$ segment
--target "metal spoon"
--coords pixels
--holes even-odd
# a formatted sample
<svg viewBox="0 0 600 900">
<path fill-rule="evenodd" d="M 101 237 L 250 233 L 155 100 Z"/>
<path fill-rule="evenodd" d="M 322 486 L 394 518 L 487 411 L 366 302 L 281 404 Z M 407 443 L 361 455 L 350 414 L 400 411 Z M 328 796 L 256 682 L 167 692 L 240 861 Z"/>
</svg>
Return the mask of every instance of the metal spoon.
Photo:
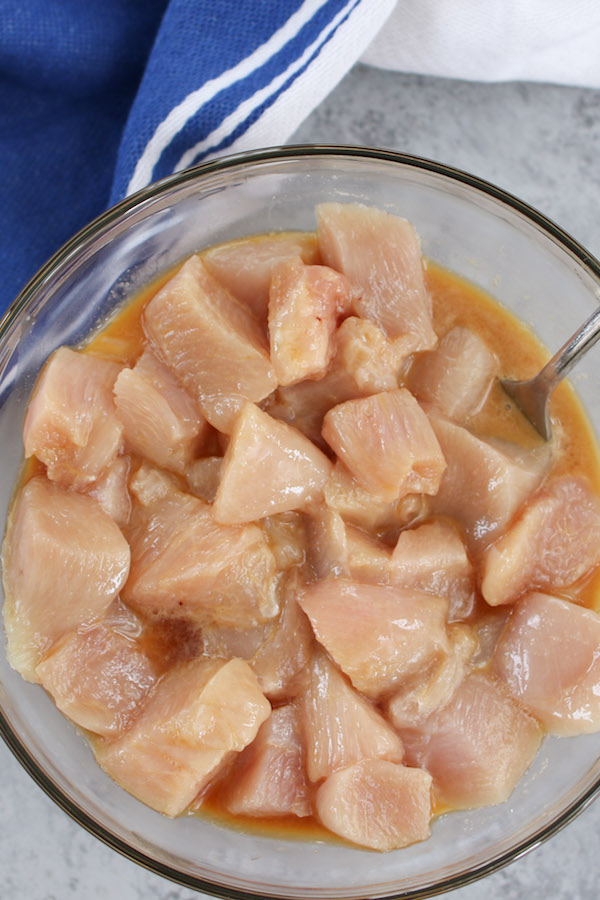
<svg viewBox="0 0 600 900">
<path fill-rule="evenodd" d="M 590 316 L 581 327 L 559 350 L 536 376 L 524 381 L 518 381 L 503 379 L 500 382 L 504 390 L 516 404 L 533 426 L 546 441 L 551 438 L 551 427 L 549 413 L 549 400 L 556 386 L 568 373 L 579 360 L 600 338 L 600 305 Z"/>
</svg>

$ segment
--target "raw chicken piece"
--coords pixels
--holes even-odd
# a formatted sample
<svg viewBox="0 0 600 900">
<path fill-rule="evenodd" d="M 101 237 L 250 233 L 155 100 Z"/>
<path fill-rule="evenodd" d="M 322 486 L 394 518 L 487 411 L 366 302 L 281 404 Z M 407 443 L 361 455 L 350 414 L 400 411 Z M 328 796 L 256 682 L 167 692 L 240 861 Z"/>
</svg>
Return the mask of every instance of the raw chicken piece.
<svg viewBox="0 0 600 900">
<path fill-rule="evenodd" d="M 444 336 L 436 349 L 417 358 L 410 373 L 410 388 L 419 401 L 429 404 L 439 412 L 451 419 L 461 421 L 474 414 L 480 409 L 499 370 L 498 359 L 475 333 L 458 325 Z"/>
<path fill-rule="evenodd" d="M 349 575 L 349 557 L 345 523 L 339 514 L 322 503 L 310 510 L 307 516 L 307 526 L 309 553 L 309 561 L 317 579 Z"/>
<path fill-rule="evenodd" d="M 232 771 L 228 777 L 228 785 L 221 797 L 226 808 L 235 815 L 267 817 L 293 815 L 304 818 L 312 812 L 308 785 L 303 766 L 303 748 L 296 706 L 290 703 L 273 711 L 270 717 L 261 727 L 255 740 L 239 756 Z"/>
<path fill-rule="evenodd" d="M 36 675 L 43 686 L 52 696 L 58 708 L 78 725 L 103 737 L 115 737 L 126 730 L 139 712 L 149 691 L 156 681 L 157 673 L 146 654 L 141 651 L 136 642 L 99 623 L 70 633 L 54 645 L 49 654 L 36 666 Z"/>
<path fill-rule="evenodd" d="M 445 520 L 435 520 L 414 528 L 404 530 L 400 535 L 391 557 L 391 582 L 400 586 L 423 590 L 449 599 L 449 621 L 465 618 L 473 611 L 475 599 L 474 573 L 462 540 L 456 528 Z"/>
<path fill-rule="evenodd" d="M 269 314 L 268 323 L 270 339 L 271 359 L 279 385 L 288 385 L 310 378 L 318 378 L 324 374 L 334 353 L 333 337 L 338 317 L 348 310 L 350 301 L 350 286 L 345 277 L 326 266 L 307 266 L 297 257 L 279 264 L 273 271 L 269 297 Z"/>
<path fill-rule="evenodd" d="M 222 457 L 215 456 L 211 456 L 195 460 L 188 468 L 186 474 L 187 481 L 190 491 L 196 496 L 210 503 L 214 501 L 218 487 L 222 465 Z"/>
<path fill-rule="evenodd" d="M 390 547 L 355 527 L 350 525 L 346 527 L 346 538 L 350 578 L 360 582 L 374 584 L 390 584 L 390 565 L 392 552 Z"/>
<path fill-rule="evenodd" d="M 308 266 L 319 262 L 316 235 L 297 231 L 278 234 L 268 234 L 240 240 L 211 248 L 202 254 L 202 258 L 207 268 L 225 287 L 230 293 L 249 308 L 261 324 L 267 324 L 269 290 L 273 269 L 283 261 L 293 257 L 300 257 Z"/>
<path fill-rule="evenodd" d="M 332 366 L 336 371 L 347 374 L 353 397 L 365 396 L 387 390 L 395 390 L 398 386 L 398 378 L 407 355 L 402 339 L 396 340 L 389 339 L 377 325 L 369 320 L 352 316 L 342 322 L 335 335 L 335 356 Z"/>
<path fill-rule="evenodd" d="M 281 611 L 278 620 L 272 626 L 250 662 L 251 666 L 257 677 L 262 691 L 273 703 L 295 696 L 303 686 L 306 673 L 311 660 L 315 641 L 309 621 L 297 602 L 300 580 L 297 571 L 292 570 L 285 586 Z"/>
<path fill-rule="evenodd" d="M 362 584 L 346 579 L 338 578 L 314 583 L 306 587 L 299 596 L 299 603 L 308 616 L 318 641 L 327 649 L 335 661 L 349 677 L 356 689 L 375 699 L 390 693 L 405 679 L 444 656 L 449 651 L 445 625 L 448 604 L 446 600 L 418 591 L 390 586 Z"/>
<path fill-rule="evenodd" d="M 221 523 L 234 524 L 254 521 L 265 516 L 305 507 L 308 502 L 320 494 L 331 470 L 331 462 L 305 436 L 290 426 L 273 418 L 253 404 L 247 402 L 238 418 L 224 457 L 221 479 L 214 504 L 215 519 Z"/>
<path fill-rule="evenodd" d="M 421 495 L 409 495 L 390 502 L 382 500 L 364 489 L 355 479 L 343 463 L 337 460 L 324 488 L 324 499 L 330 508 L 340 513 L 344 520 L 368 531 L 384 531 L 407 527 L 427 514 L 427 500 Z"/>
<path fill-rule="evenodd" d="M 600 616 L 591 610 L 579 607 L 562 599 L 542 593 L 532 593 L 515 605 L 500 639 L 492 660 L 492 668 L 495 674 L 502 679 L 516 700 L 541 722 L 549 732 L 562 735 L 571 735 L 600 731 Z"/>
<path fill-rule="evenodd" d="M 118 453 L 122 443 L 122 426 L 116 416 L 112 393 L 113 386 L 120 369 L 118 364 L 61 347 L 49 359 L 33 392 L 24 421 L 23 434 L 25 457 L 35 456 L 46 465 L 48 477 L 52 480 L 79 490 L 96 480 Z"/>
<path fill-rule="evenodd" d="M 128 481 L 130 469 L 130 459 L 128 455 L 121 455 L 110 462 L 104 472 L 86 491 L 115 522 L 120 527 L 124 527 L 129 520 L 131 512 L 131 500 L 128 490 Z"/>
<path fill-rule="evenodd" d="M 373 395 L 367 398 L 348 401 L 333 408 L 325 415 L 322 432 L 323 436 L 362 487 L 389 503 L 410 493 L 436 494 L 446 465 L 440 447 L 427 417 L 413 396 L 405 388 Z"/>
<path fill-rule="evenodd" d="M 307 542 L 305 524 L 301 513 L 291 511 L 265 517 L 261 524 L 270 548 L 274 555 L 278 570 L 283 571 L 293 566 L 300 565 L 305 562 L 307 551 Z"/>
<path fill-rule="evenodd" d="M 40 476 L 31 479 L 22 490 L 12 511 L 3 545 L 4 615 L 7 639 L 7 653 L 10 664 L 28 681 L 37 681 L 35 666 L 58 638 L 81 625 L 89 624 L 100 618 L 120 591 L 128 575 L 130 560 L 129 547 L 119 528 L 92 498 L 69 491 Z"/>
<path fill-rule="evenodd" d="M 144 327 L 154 347 L 178 379 L 208 415 L 202 402 L 211 403 L 237 398 L 258 401 L 271 393 L 276 386 L 276 379 L 270 363 L 261 328 L 248 310 L 237 302 L 207 270 L 198 257 L 191 257 L 178 272 L 151 300 L 143 314 Z"/>
<path fill-rule="evenodd" d="M 382 758 L 397 762 L 402 761 L 403 749 L 400 738 L 371 703 L 354 690 L 322 651 L 316 654 L 310 671 L 307 689 L 302 698 L 302 709 L 307 773 L 310 780 L 316 782 L 328 777 L 334 772 L 366 758 Z"/>
<path fill-rule="evenodd" d="M 183 474 L 192 460 L 197 456 L 208 431 L 208 425 L 197 405 L 171 372 L 150 349 L 146 349 L 133 367 L 122 369 L 115 382 L 114 392 L 117 414 L 124 427 L 124 438 L 129 448 L 138 455 L 160 466 Z"/>
<path fill-rule="evenodd" d="M 127 732 L 118 739 L 99 745 L 95 750 L 98 762 L 114 780 L 135 797 L 154 809 L 168 816 L 176 816 L 185 810 L 209 784 L 234 752 L 239 752 L 254 739 L 260 726 L 270 716 L 270 705 L 259 689 L 254 675 L 246 663 L 236 659 L 227 662 L 201 659 L 181 664 L 168 672 L 152 692 L 141 714 Z"/>
<path fill-rule="evenodd" d="M 478 642 L 475 629 L 465 625 L 453 625 L 448 629 L 449 641 L 449 650 L 447 656 L 434 664 L 430 670 L 418 673 L 406 682 L 389 700 L 387 706 L 387 717 L 398 730 L 420 727 L 433 712 L 444 707 L 450 700 L 468 671 L 470 662 L 478 648 Z"/>
<path fill-rule="evenodd" d="M 425 768 L 433 776 L 435 793 L 439 802 L 458 809 L 481 807 L 501 803 L 508 798 L 535 756 L 541 744 L 542 731 L 538 723 L 518 706 L 503 685 L 476 671 L 465 678 L 448 704 L 430 716 L 421 729 L 407 729 L 400 732 L 405 745 L 407 763 Z"/>
<path fill-rule="evenodd" d="M 532 500 L 506 533 L 487 551 L 483 559 L 483 577 L 481 590 L 486 601 L 493 606 L 512 602 L 528 590 L 547 589 L 557 590 L 570 586 L 590 573 L 600 562 L 600 506 L 589 485 L 583 478 L 565 476 L 550 483 Z"/>
<path fill-rule="evenodd" d="M 550 451 L 545 447 L 531 451 L 500 441 L 487 441 L 474 435 L 466 429 L 432 413 L 430 419 L 447 464 L 437 495 L 432 500 L 432 513 L 453 518 L 462 526 L 468 548 L 475 553 L 482 550 L 498 537 L 527 498 L 541 483 L 550 462 Z"/>
<path fill-rule="evenodd" d="M 409 222 L 378 209 L 350 204 L 324 203 L 317 207 L 319 249 L 324 262 L 348 276 L 360 293 L 360 299 L 355 302 L 356 311 L 361 316 L 376 322 L 391 338 L 404 337 L 407 352 L 430 349 L 436 345 L 437 338 L 432 325 L 431 300 L 426 289 L 419 240 L 414 228 Z"/>
<path fill-rule="evenodd" d="M 429 837 L 432 812 L 431 791 L 432 777 L 425 771 L 381 760 L 365 759 L 330 776 L 319 789 L 316 796 L 317 813 L 323 825 L 334 833 L 356 844 L 380 851 L 387 851 L 404 847 Z"/>
<path fill-rule="evenodd" d="M 215 520 L 211 505 L 182 491 L 164 475 L 142 468 L 131 485 L 137 497 L 127 534 L 132 554 L 131 574 L 123 591 L 123 599 L 141 613 L 156 618 L 176 614 L 207 624 L 214 623 L 236 627 L 253 625 L 274 617 L 278 611 L 276 563 L 260 528 L 253 524 L 241 527 L 222 525 Z"/>
</svg>

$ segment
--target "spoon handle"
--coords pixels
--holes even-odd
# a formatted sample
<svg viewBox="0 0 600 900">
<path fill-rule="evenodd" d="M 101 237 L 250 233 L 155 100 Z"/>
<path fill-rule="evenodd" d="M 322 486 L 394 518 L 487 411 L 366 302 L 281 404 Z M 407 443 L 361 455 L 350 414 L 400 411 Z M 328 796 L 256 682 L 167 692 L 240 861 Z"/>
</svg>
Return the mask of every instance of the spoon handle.
<svg viewBox="0 0 600 900">
<path fill-rule="evenodd" d="M 584 353 L 600 339 L 600 306 L 598 306 L 581 327 L 556 353 L 543 368 L 539 374 L 538 379 L 546 383 L 551 390 L 561 379 L 563 379 Z"/>
</svg>

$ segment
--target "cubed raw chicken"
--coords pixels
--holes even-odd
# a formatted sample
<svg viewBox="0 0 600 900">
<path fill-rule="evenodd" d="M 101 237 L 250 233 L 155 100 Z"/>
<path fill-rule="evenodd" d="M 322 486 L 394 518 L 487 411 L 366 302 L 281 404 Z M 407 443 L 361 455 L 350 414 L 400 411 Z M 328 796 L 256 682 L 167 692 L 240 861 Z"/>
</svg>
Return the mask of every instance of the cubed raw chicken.
<svg viewBox="0 0 600 900">
<path fill-rule="evenodd" d="M 216 456 L 212 456 L 199 459 L 191 463 L 186 472 L 187 483 L 191 492 L 196 496 L 210 503 L 214 501 L 219 484 L 222 465 L 222 457 Z"/>
<path fill-rule="evenodd" d="M 410 372 L 410 388 L 419 401 L 429 404 L 439 412 L 453 420 L 462 421 L 473 415 L 482 407 L 494 379 L 499 373 L 499 361 L 482 339 L 469 329 L 458 326 L 450 330 L 441 340 L 437 348 L 418 357 Z"/>
<path fill-rule="evenodd" d="M 346 840 L 374 850 L 387 851 L 402 848 L 429 837 L 432 812 L 431 777 L 425 770 L 395 764 L 384 760 L 364 759 L 330 776 L 318 790 L 315 801 L 318 816 L 325 827 Z"/>
<path fill-rule="evenodd" d="M 520 708 L 503 685 L 484 674 L 474 672 L 465 678 L 448 704 L 428 717 L 421 729 L 407 729 L 400 732 L 405 745 L 407 763 L 425 768 L 432 775 L 437 802 L 459 809 L 486 806 L 504 802 L 510 795 L 535 756 L 541 744 L 542 730 L 537 721 Z"/>
<path fill-rule="evenodd" d="M 432 499 L 431 508 L 435 514 L 452 517 L 462 527 L 469 551 L 476 553 L 484 549 L 498 537 L 530 494 L 537 489 L 546 473 L 550 462 L 550 451 L 545 447 L 528 452 L 513 444 L 482 439 L 461 426 L 432 413 L 430 419 L 447 464 L 436 496 Z"/>
<path fill-rule="evenodd" d="M 331 464 L 327 457 L 296 429 L 273 418 L 253 404 L 247 402 L 238 418 L 224 457 L 221 478 L 214 505 L 214 515 L 218 522 L 233 524 L 255 521 L 266 516 L 301 508 L 320 495 L 331 470 Z"/>
<path fill-rule="evenodd" d="M 343 463 L 337 460 L 324 488 L 324 498 L 328 506 L 339 513 L 345 521 L 368 531 L 378 531 L 383 532 L 407 527 L 415 522 L 424 518 L 427 513 L 427 499 L 422 495 L 410 495 L 391 501 L 385 501 L 364 489 L 352 475 Z"/>
<path fill-rule="evenodd" d="M 327 778 L 334 772 L 366 758 L 382 758 L 396 762 L 401 762 L 403 755 L 402 741 L 373 704 L 356 692 L 325 654 L 321 651 L 316 653 L 310 670 L 307 688 L 301 700 L 306 757 L 306 768 L 309 779 L 314 783 Z"/>
<path fill-rule="evenodd" d="M 102 743 L 96 749 L 96 756 L 100 764 L 112 778 L 131 794 L 152 808 L 168 816 L 176 816 L 185 810 L 209 785 L 222 766 L 254 740 L 260 726 L 270 715 L 271 707 L 258 687 L 255 677 L 245 661 L 235 659 L 230 661 L 200 659 L 182 664 L 172 669 L 158 684 L 148 699 L 144 709 L 127 732 L 115 740 Z"/>
<path fill-rule="evenodd" d="M 446 465 L 438 442 L 427 417 L 413 396 L 405 389 L 378 393 L 367 398 L 347 401 L 333 408 L 325 415 L 322 432 L 325 439 L 364 489 L 389 502 L 411 493 L 436 494 Z"/>
<path fill-rule="evenodd" d="M 297 599 L 300 587 L 300 580 L 297 571 L 292 570 L 284 587 L 281 612 L 278 619 L 271 627 L 250 661 L 251 666 L 257 677 L 262 691 L 273 703 L 292 698 L 303 688 L 307 670 L 311 661 L 315 642 L 311 626 L 305 614 L 298 604 Z"/>
<path fill-rule="evenodd" d="M 486 553 L 483 559 L 482 593 L 487 602 L 494 606 L 513 602 L 525 592 L 536 589 L 559 591 L 575 583 L 589 574 L 600 562 L 600 505 L 588 482 L 580 477 L 565 476 L 549 483 L 526 507 L 509 529 Z"/>
<path fill-rule="evenodd" d="M 130 639 L 103 624 L 99 623 L 77 629 L 64 637 L 52 647 L 50 653 L 36 666 L 36 675 L 43 686 L 52 696 L 58 708 L 78 725 L 103 737 L 115 737 L 127 729 L 141 709 L 145 698 L 157 679 L 157 672 L 146 654 Z"/>
<path fill-rule="evenodd" d="M 316 637 L 351 680 L 356 689 L 374 699 L 390 694 L 405 679 L 444 656 L 449 651 L 446 630 L 447 601 L 424 592 L 383 585 L 361 584 L 348 579 L 338 578 L 317 582 L 307 586 L 299 595 L 299 603 L 310 619 Z"/>
<path fill-rule="evenodd" d="M 324 375 L 334 353 L 333 338 L 339 316 L 348 311 L 350 302 L 350 287 L 348 281 L 341 274 L 326 266 L 306 266 L 300 258 L 296 257 L 279 264 L 273 271 L 270 290 L 268 324 L 270 340 L 270 356 L 279 385 L 290 385 L 308 378 L 318 378 Z"/>
<path fill-rule="evenodd" d="M 236 301 L 209 272 L 198 257 L 191 257 L 171 280 L 155 295 L 146 308 L 143 316 L 144 328 L 154 348 L 206 414 L 202 401 L 214 403 L 224 398 L 229 401 L 233 398 L 261 400 L 276 388 L 276 379 L 270 363 L 262 330 L 250 312 Z"/>
<path fill-rule="evenodd" d="M 600 731 L 600 616 L 591 610 L 580 607 L 560 598 L 540 593 L 530 593 L 515 605 L 501 636 L 492 660 L 492 670 L 506 685 L 519 704 L 523 706 L 552 733 L 565 736 Z"/>
<path fill-rule="evenodd" d="M 128 482 L 131 462 L 129 455 L 122 455 L 113 459 L 108 465 L 101 476 L 95 481 L 91 485 L 86 491 L 116 523 L 120 528 L 124 527 L 129 520 L 131 512 L 131 500 L 128 489 Z"/>
<path fill-rule="evenodd" d="M 49 479 L 80 490 L 99 478 L 110 462 L 114 459 L 122 445 L 122 426 L 116 416 L 112 393 L 114 382 L 121 368 L 118 364 L 61 347 L 50 357 L 33 392 L 24 421 L 23 434 L 25 457 L 35 456 L 46 465 Z"/>
<path fill-rule="evenodd" d="M 224 439 L 231 434 L 238 416 L 246 402 L 246 398 L 239 394 L 222 394 L 203 398 L 201 402 L 202 411 L 207 420 L 219 433 L 219 437 Z"/>
<path fill-rule="evenodd" d="M 260 527 L 254 524 L 239 526 L 222 525 L 215 520 L 211 506 L 200 499 L 181 491 L 163 475 L 146 470 L 139 471 L 131 486 L 137 497 L 127 534 L 132 554 L 131 574 L 123 591 L 124 600 L 141 613 L 156 618 L 174 614 L 191 617 L 201 623 L 214 623 L 236 627 L 255 624 L 274 617 L 278 611 L 277 580 L 275 561 Z"/>
<path fill-rule="evenodd" d="M 349 575 L 349 557 L 345 523 L 339 514 L 323 503 L 315 506 L 307 515 L 307 526 L 309 551 L 308 555 L 310 564 L 315 574 L 318 579 Z"/>
<path fill-rule="evenodd" d="M 130 549 L 119 528 L 92 498 L 69 491 L 40 475 L 31 479 L 22 490 L 12 511 L 3 546 L 4 613 L 9 663 L 28 681 L 37 681 L 35 666 L 56 640 L 81 625 L 89 624 L 101 618 L 123 586 L 129 572 Z"/>
<path fill-rule="evenodd" d="M 255 740 L 239 755 L 227 780 L 227 785 L 221 797 L 224 806 L 232 813 L 238 815 L 267 817 L 293 815 L 304 818 L 312 813 L 309 788 L 304 770 L 303 760 L 304 754 L 297 709 L 293 703 L 274 710 L 269 718 L 262 725 Z"/>
<path fill-rule="evenodd" d="M 391 579 L 390 572 L 390 566 L 392 551 L 389 546 L 354 526 L 348 525 L 346 529 L 346 539 L 349 564 L 349 573 L 352 579 L 363 583 L 380 584 L 389 584 Z"/>
<path fill-rule="evenodd" d="M 392 338 L 403 336 L 408 352 L 427 350 L 435 346 L 437 338 L 432 325 L 431 301 L 426 288 L 419 240 L 414 228 L 409 222 L 378 209 L 352 204 L 326 203 L 317 206 L 318 236 L 319 248 L 323 262 L 346 275 L 358 290 L 361 298 L 354 302 L 358 315 L 376 322 Z"/>
<path fill-rule="evenodd" d="M 301 565 L 305 562 L 307 554 L 307 540 L 305 524 L 302 514 L 298 512 L 290 511 L 263 518 L 261 524 L 270 548 L 274 555 L 277 567 L 281 572 L 293 566 Z"/>
<path fill-rule="evenodd" d="M 444 707 L 451 699 L 454 693 L 469 670 L 470 664 L 478 648 L 478 641 L 475 629 L 466 625 L 453 625 L 448 629 L 449 647 L 447 655 L 427 670 L 417 673 L 403 685 L 389 700 L 386 708 L 387 716 L 396 729 L 419 728 L 433 712 Z"/>
<path fill-rule="evenodd" d="M 249 308 L 260 323 L 266 326 L 268 310 L 269 290 L 273 269 L 283 261 L 293 257 L 300 257 L 308 266 L 319 262 L 317 243 L 315 234 L 296 232 L 288 232 L 279 234 L 269 234 L 239 240 L 211 248 L 202 254 L 202 258 L 210 273 L 219 280 L 230 293 Z"/>
<path fill-rule="evenodd" d="M 168 367 L 162 363 L 150 349 L 146 349 L 133 367 L 122 369 L 115 382 L 114 392 L 117 414 L 124 427 L 124 437 L 128 448 L 136 454 L 160 466 L 183 474 L 191 462 L 199 453 L 209 427 L 199 408 Z"/>
<path fill-rule="evenodd" d="M 395 390 L 398 386 L 398 379 L 407 355 L 402 339 L 393 341 L 373 322 L 367 319 L 352 316 L 345 319 L 340 325 L 335 335 L 335 355 L 332 365 L 335 370 L 346 374 L 353 397 L 364 396 L 387 390 Z"/>
<path fill-rule="evenodd" d="M 392 554 L 390 571 L 392 583 L 402 586 L 426 591 L 449 599 L 449 621 L 466 618 L 473 611 L 475 600 L 475 582 L 473 569 L 458 530 L 446 520 L 436 520 L 402 531 Z"/>
</svg>

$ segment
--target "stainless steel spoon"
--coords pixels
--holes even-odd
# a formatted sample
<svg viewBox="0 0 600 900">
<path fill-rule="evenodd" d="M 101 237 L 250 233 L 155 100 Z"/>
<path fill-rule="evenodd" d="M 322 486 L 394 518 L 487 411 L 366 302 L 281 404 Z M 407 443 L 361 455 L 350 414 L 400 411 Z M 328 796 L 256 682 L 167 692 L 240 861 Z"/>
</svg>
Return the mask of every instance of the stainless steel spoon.
<svg viewBox="0 0 600 900">
<path fill-rule="evenodd" d="M 524 381 L 502 379 L 500 383 L 504 390 L 543 438 L 548 441 L 551 436 L 551 428 L 549 412 L 549 400 L 556 386 L 568 373 L 579 360 L 600 338 L 600 305 L 572 337 L 567 341 L 536 376 Z"/>
</svg>

